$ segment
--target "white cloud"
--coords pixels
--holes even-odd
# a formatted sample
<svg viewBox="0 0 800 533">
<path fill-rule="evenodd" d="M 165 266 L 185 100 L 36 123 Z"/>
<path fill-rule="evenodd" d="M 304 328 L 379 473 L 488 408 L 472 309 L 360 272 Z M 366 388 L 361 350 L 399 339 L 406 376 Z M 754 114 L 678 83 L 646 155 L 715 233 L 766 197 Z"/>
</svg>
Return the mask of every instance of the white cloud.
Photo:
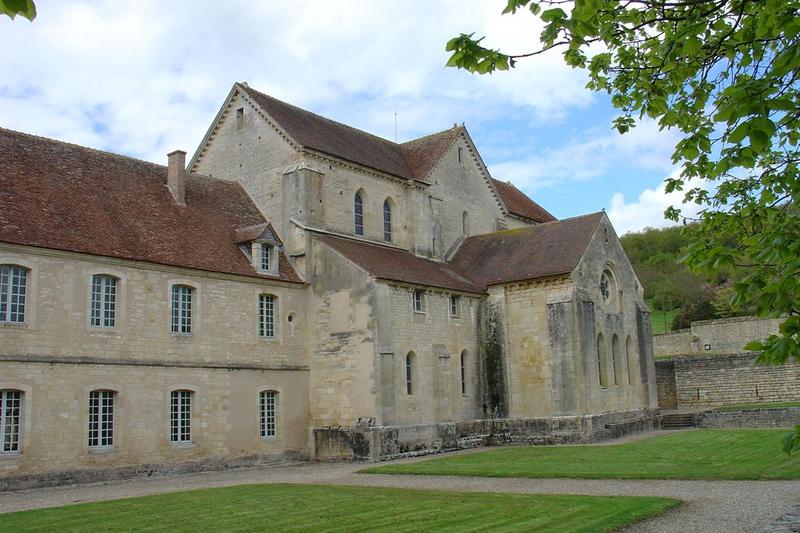
<svg viewBox="0 0 800 533">
<path fill-rule="evenodd" d="M 629 133 L 622 135 L 610 130 L 599 135 L 596 130 L 583 132 L 581 137 L 568 144 L 551 149 L 539 148 L 528 158 L 511 160 L 491 165 L 490 170 L 496 178 L 512 180 L 517 186 L 529 192 L 567 181 L 581 181 L 620 171 L 622 166 L 667 173 L 672 168 L 671 155 L 678 138 L 677 134 L 667 131 L 659 131 L 658 125 L 650 119 L 643 121 Z"/>
<path fill-rule="evenodd" d="M 584 75 L 564 65 L 559 53 L 524 62 L 515 72 L 483 77 L 443 67 L 449 55 L 444 51 L 445 41 L 463 31 L 492 36 L 492 45 L 528 51 L 536 46 L 539 31 L 530 15 L 500 16 L 503 3 L 474 0 L 443 0 L 439 2 L 346 1 L 250 2 L 243 0 L 163 3 L 157 0 L 144 0 L 128 3 L 108 0 L 45 2 L 34 22 L 0 18 L 5 53 L 0 57 L 0 125 L 163 162 L 166 152 L 178 147 L 193 150 L 234 81 L 248 81 L 253 87 L 391 139 L 394 135 L 394 111 L 398 111 L 400 140 L 448 127 L 455 121 L 472 123 L 509 107 L 543 121 L 560 120 L 569 109 L 588 105 L 593 97 L 584 90 Z"/>
<path fill-rule="evenodd" d="M 664 219 L 664 212 L 670 205 L 681 209 L 682 215 L 690 218 L 697 217 L 701 207 L 693 203 L 683 204 L 684 191 L 675 191 L 667 193 L 665 189 L 665 183 L 662 182 L 656 189 L 646 189 L 640 193 L 635 201 L 626 203 L 624 195 L 618 192 L 613 194 L 610 200 L 610 208 L 607 213 L 618 234 L 623 235 L 627 233 L 640 231 L 647 227 L 658 228 L 676 225 L 673 221 Z M 698 182 L 689 182 L 687 188 L 709 185 Z M 680 170 L 676 169 L 667 178 L 677 178 L 680 174 Z"/>
</svg>

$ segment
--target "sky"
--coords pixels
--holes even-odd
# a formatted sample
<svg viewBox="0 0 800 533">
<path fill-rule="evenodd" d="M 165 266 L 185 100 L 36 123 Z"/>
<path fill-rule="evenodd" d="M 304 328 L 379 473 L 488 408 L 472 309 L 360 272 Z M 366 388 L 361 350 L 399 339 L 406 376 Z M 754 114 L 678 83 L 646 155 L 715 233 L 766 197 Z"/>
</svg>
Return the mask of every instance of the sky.
<svg viewBox="0 0 800 533">
<path fill-rule="evenodd" d="M 541 26 L 531 14 L 501 15 L 506 0 L 304 1 L 119 1 L 39 0 L 35 22 L 0 17 L 0 126 L 166 164 L 166 153 L 180 148 L 192 155 L 235 81 L 247 82 L 251 87 L 293 104 L 391 140 L 402 142 L 464 123 L 494 178 L 511 182 L 560 219 L 605 209 L 619 234 L 667 225 L 662 211 L 681 197 L 664 192 L 663 178 L 679 171 L 670 161 L 677 135 L 647 120 L 624 136 L 610 128 L 616 113 L 606 96 L 586 90 L 586 74 L 565 66 L 560 53 L 550 53 L 520 62 L 514 70 L 482 76 L 447 67 L 446 41 L 462 32 L 486 37 L 484 45 L 517 53 L 536 49 Z"/>
</svg>

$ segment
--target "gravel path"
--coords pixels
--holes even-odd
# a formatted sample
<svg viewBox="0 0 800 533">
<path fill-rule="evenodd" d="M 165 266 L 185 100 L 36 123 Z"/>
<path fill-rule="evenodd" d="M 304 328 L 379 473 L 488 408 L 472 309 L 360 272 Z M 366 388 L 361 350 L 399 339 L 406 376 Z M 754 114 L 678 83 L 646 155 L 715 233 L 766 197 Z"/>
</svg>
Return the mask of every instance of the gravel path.
<svg viewBox="0 0 800 533">
<path fill-rule="evenodd" d="M 391 487 L 422 489 L 512 493 L 659 496 L 678 498 L 685 502 L 682 506 L 654 519 L 637 524 L 630 530 L 638 532 L 754 532 L 766 527 L 795 508 L 800 500 L 800 481 L 718 481 L 530 479 L 424 476 L 376 475 L 356 474 L 363 464 L 333 464 L 318 463 L 243 469 L 168 477 L 136 479 L 113 482 L 37 489 L 0 493 L 0 512 L 4 512 L 195 489 L 259 483 L 310 483 Z M 421 459 L 406 459 L 401 462 L 415 461 Z"/>
</svg>

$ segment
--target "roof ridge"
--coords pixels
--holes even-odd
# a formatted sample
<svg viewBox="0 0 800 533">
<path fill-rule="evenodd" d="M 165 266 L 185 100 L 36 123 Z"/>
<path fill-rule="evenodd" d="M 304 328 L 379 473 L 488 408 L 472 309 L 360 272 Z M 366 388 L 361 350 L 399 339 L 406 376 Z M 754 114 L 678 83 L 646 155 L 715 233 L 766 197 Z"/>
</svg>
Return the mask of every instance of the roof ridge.
<svg viewBox="0 0 800 533">
<path fill-rule="evenodd" d="M 237 85 L 243 88 L 246 92 L 249 91 L 256 93 L 261 96 L 288 106 L 305 114 L 312 115 L 315 117 L 334 124 L 372 137 L 383 142 L 386 142 L 398 146 L 402 146 L 400 144 L 380 136 L 330 118 L 324 116 L 285 101 L 279 99 L 250 87 L 237 82 Z"/>
<path fill-rule="evenodd" d="M 572 221 L 583 218 L 605 214 L 605 211 L 599 211 L 551 221 L 537 223 L 532 225 L 490 232 L 468 236 L 467 239 L 478 238 L 493 236 L 500 234 L 506 234 L 524 231 L 532 231 L 542 227 L 560 223 Z"/>
<path fill-rule="evenodd" d="M 63 145 L 109 156 L 113 156 L 118 158 L 130 160 L 138 163 L 142 163 L 166 169 L 167 166 L 131 156 L 107 150 L 104 150 L 57 139 L 6 128 L 0 127 L 0 132 L 9 133 L 26 137 Z M 200 174 L 188 173 L 195 175 Z"/>
<path fill-rule="evenodd" d="M 440 131 L 431 133 L 420 137 L 399 143 L 399 146 L 403 147 L 409 144 L 421 141 L 450 132 L 454 130 L 462 130 L 466 128 L 462 125 L 457 125 L 450 128 L 445 129 Z"/>
</svg>

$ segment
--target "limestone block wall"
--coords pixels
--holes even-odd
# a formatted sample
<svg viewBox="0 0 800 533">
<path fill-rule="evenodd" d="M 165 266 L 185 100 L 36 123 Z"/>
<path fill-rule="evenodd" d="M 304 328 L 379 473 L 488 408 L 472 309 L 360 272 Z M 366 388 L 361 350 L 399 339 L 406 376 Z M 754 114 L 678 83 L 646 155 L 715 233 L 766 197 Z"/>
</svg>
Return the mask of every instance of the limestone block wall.
<svg viewBox="0 0 800 533">
<path fill-rule="evenodd" d="M 655 408 L 657 404 L 655 370 L 648 314 L 643 299 L 643 290 L 610 222 L 605 217 L 596 230 L 579 265 L 571 274 L 582 307 L 581 312 L 585 320 L 594 320 L 594 331 L 586 327 L 581 337 L 585 344 L 582 352 L 587 361 L 586 410 L 595 413 L 628 409 Z M 604 273 L 609 280 L 608 297 L 601 295 L 600 283 Z M 606 383 L 605 387 L 601 385 L 601 380 Z"/>
<path fill-rule="evenodd" d="M 300 161 L 299 153 L 279 131 L 261 115 L 241 93 L 237 93 L 225 110 L 222 118 L 205 153 L 200 158 L 194 171 L 217 178 L 232 181 L 240 180 L 248 193 L 262 212 L 275 227 L 281 237 L 286 231 L 282 207 L 282 176 L 284 169 Z M 236 111 L 241 108 L 244 110 L 244 120 L 240 129 L 236 127 Z"/>
<path fill-rule="evenodd" d="M 479 416 L 480 395 L 478 357 L 478 309 L 481 299 L 476 295 L 393 284 L 378 283 L 377 350 L 381 368 L 380 388 L 382 409 L 380 425 L 426 424 L 470 420 Z M 424 289 L 425 311 L 421 313 L 413 311 L 412 298 L 414 288 Z M 454 294 L 459 295 L 458 316 L 451 316 L 448 299 Z M 412 372 L 411 395 L 407 392 L 406 359 L 411 354 Z M 461 356 L 464 360 L 464 387 L 462 391 Z"/>
<path fill-rule="evenodd" d="M 53 357 L 73 359 L 86 358 L 108 361 L 155 361 L 179 364 L 245 365 L 295 367 L 308 367 L 308 348 L 305 286 L 263 279 L 236 277 L 157 265 L 27 247 L 0 244 L 0 263 L 17 264 L 29 268 L 25 324 L 0 324 L 0 355 L 19 357 Z M 90 325 L 91 284 L 93 274 L 105 274 L 117 277 L 117 308 L 116 327 L 98 328 Z M 170 297 L 173 283 L 193 286 L 192 331 L 189 336 L 170 332 Z M 277 296 L 276 337 L 268 339 L 259 336 L 258 300 L 261 293 Z"/>
<path fill-rule="evenodd" d="M 782 319 L 762 319 L 755 317 L 736 317 L 732 318 L 693 322 L 690 328 L 653 336 L 655 354 L 660 356 L 673 355 L 683 355 L 695 353 L 716 354 L 733 354 L 743 352 L 746 344 L 752 341 L 764 339 L 773 334 L 777 334 Z"/>
<path fill-rule="evenodd" d="M 263 457 L 290 454 L 307 457 L 308 372 L 301 370 L 216 369 L 198 366 L 85 364 L 16 362 L 0 361 L 0 389 L 9 388 L 22 391 L 21 448 L 19 453 L 0 454 L 0 478 L 59 473 L 80 470 L 97 470 L 146 465 L 173 464 L 219 459 L 233 460 L 254 456 Z M 113 447 L 92 450 L 88 445 L 88 426 L 89 392 L 96 389 L 115 390 Z M 191 444 L 170 443 L 170 392 L 177 389 L 192 390 L 191 425 Z M 275 437 L 260 437 L 259 395 L 262 390 L 277 391 Z"/>
<path fill-rule="evenodd" d="M 712 407 L 740 403 L 768 403 L 800 400 L 800 364 L 795 362 L 777 366 L 764 366 L 755 364 L 756 354 L 736 354 L 734 355 L 678 357 L 668 361 L 658 361 L 659 373 L 659 387 L 663 392 L 658 400 L 663 401 L 662 409 L 669 405 L 675 405 L 679 408 Z M 670 365 L 673 369 L 675 387 L 674 402 L 669 392 L 671 387 L 664 382 L 671 378 L 669 370 Z"/>
<path fill-rule="evenodd" d="M 463 233 L 463 214 L 467 213 L 467 235 L 473 235 L 493 232 L 503 228 L 498 226 L 498 220 L 502 220 L 504 225 L 511 228 L 526 224 L 506 217 L 498 201 L 487 182 L 479 162 L 480 157 L 462 133 L 454 142 L 433 170 L 429 179 L 431 186 L 425 194 L 441 201 L 440 220 L 441 231 L 437 237 L 443 243 L 439 253 L 446 252 Z M 432 234 L 424 235 L 421 227 L 419 240 L 424 244 L 431 241 Z M 461 149 L 461 162 L 457 157 Z"/>
<path fill-rule="evenodd" d="M 678 408 L 677 399 L 677 393 L 675 369 L 675 362 L 670 360 L 668 361 L 656 361 L 656 373 L 658 397 L 658 405 L 661 410 L 673 410 Z"/>
<path fill-rule="evenodd" d="M 360 419 L 378 419 L 377 382 L 378 365 L 375 348 L 376 327 L 375 314 L 376 288 L 368 275 L 324 244 L 314 240 L 313 251 L 313 292 L 310 296 L 311 321 L 314 325 L 311 350 L 310 395 L 310 418 L 312 427 L 356 425 Z"/>
</svg>

